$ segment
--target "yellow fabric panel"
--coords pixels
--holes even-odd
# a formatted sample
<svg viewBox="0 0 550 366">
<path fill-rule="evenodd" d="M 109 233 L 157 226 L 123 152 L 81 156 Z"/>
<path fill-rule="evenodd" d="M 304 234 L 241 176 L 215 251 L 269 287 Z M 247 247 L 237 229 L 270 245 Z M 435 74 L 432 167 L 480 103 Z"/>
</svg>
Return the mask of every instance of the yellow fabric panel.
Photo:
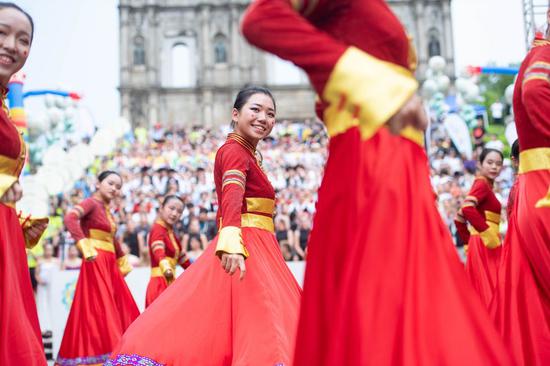
<svg viewBox="0 0 550 366">
<path fill-rule="evenodd" d="M 247 211 L 252 212 L 258 212 L 273 215 L 275 208 L 275 202 L 273 199 L 265 198 L 258 198 L 250 197 L 246 199 Z"/>
<path fill-rule="evenodd" d="M 419 85 L 410 71 L 398 65 L 380 60 L 354 47 L 349 47 L 337 63 L 330 76 L 322 96 L 329 106 L 325 111 L 324 119 L 330 136 L 340 134 L 355 126 L 359 126 L 363 139 L 368 139 L 374 135 L 413 95 Z"/>
<path fill-rule="evenodd" d="M 489 211 L 485 211 L 485 217 L 487 221 L 494 223 L 498 225 L 500 224 L 500 214 Z"/>
<path fill-rule="evenodd" d="M 241 229 L 238 227 L 232 226 L 222 227 L 218 235 L 218 239 L 216 249 L 216 255 L 221 256 L 222 253 L 235 254 L 240 254 L 247 258 L 249 254 L 243 242 L 242 238 Z"/>
<path fill-rule="evenodd" d="M 242 214 L 241 219 L 241 227 L 250 227 L 263 229 L 268 231 L 274 233 L 274 223 L 272 218 L 270 217 L 259 215 L 251 214 Z"/>
<path fill-rule="evenodd" d="M 1 174 L 0 172 L 0 197 L 2 197 L 8 190 L 18 179 L 18 177 L 6 174 Z M 10 203 L 9 205 L 10 207 L 14 207 L 14 203 Z"/>
<path fill-rule="evenodd" d="M 520 152 L 519 165 L 519 174 L 526 173 L 537 170 L 550 170 L 550 148 L 542 147 L 544 148 L 536 148 L 530 149 Z"/>
<path fill-rule="evenodd" d="M 89 233 L 89 237 L 92 239 L 96 239 L 101 241 L 112 242 L 113 240 L 113 235 L 109 232 L 97 229 L 90 229 Z"/>
<path fill-rule="evenodd" d="M 128 256 L 126 255 L 123 256 L 117 259 L 117 262 L 120 272 L 125 276 L 130 272 L 134 269 L 133 268 L 129 262 L 128 260 Z"/>
</svg>

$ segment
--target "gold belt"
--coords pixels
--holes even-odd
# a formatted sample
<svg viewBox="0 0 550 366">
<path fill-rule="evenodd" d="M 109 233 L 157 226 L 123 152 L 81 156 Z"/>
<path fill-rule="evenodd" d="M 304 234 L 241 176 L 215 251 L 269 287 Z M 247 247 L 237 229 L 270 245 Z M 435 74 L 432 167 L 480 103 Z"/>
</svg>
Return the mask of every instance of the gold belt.
<svg viewBox="0 0 550 366">
<path fill-rule="evenodd" d="M 92 244 L 94 248 L 110 252 L 115 254 L 115 250 L 113 242 L 114 240 L 113 235 L 109 232 L 97 229 L 89 229 L 89 236 L 88 241 Z"/>
<path fill-rule="evenodd" d="M 241 227 L 247 227 L 258 228 L 266 230 L 273 233 L 275 232 L 273 218 L 269 216 L 262 215 L 249 213 L 245 213 L 241 215 Z M 219 227 L 220 231 L 223 227 L 223 218 L 220 218 Z"/>
<path fill-rule="evenodd" d="M 91 243 L 92 244 L 94 248 L 113 253 L 115 253 L 115 248 L 113 243 L 112 242 L 104 241 L 102 240 L 89 238 L 89 243 Z"/>
<path fill-rule="evenodd" d="M 241 227 L 250 227 L 263 229 L 268 231 L 274 233 L 274 225 L 273 218 L 271 217 L 249 213 L 241 214 Z"/>
<path fill-rule="evenodd" d="M 527 173 L 532 171 L 541 170 L 550 170 L 550 148 L 534 148 L 523 151 L 520 153 L 519 174 Z"/>
</svg>

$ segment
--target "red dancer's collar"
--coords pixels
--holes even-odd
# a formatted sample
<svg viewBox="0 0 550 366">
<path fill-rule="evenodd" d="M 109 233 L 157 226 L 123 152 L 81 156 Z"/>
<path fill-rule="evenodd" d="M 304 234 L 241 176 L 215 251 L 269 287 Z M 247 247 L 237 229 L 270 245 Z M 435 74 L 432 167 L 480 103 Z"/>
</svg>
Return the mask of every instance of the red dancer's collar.
<svg viewBox="0 0 550 366">
<path fill-rule="evenodd" d="M 229 139 L 227 140 L 234 140 L 251 152 L 254 157 L 257 149 L 248 141 L 243 137 L 240 135 L 236 133 L 229 133 L 227 138 Z"/>
</svg>

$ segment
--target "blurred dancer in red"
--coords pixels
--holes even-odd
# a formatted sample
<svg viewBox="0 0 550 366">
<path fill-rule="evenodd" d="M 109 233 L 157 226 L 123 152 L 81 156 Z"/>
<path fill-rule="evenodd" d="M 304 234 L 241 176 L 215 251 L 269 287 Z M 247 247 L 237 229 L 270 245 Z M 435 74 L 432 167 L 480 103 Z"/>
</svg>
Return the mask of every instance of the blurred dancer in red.
<svg viewBox="0 0 550 366">
<path fill-rule="evenodd" d="M 503 155 L 501 151 L 487 148 L 481 152 L 479 159 L 479 174 L 456 217 L 455 222 L 457 229 L 462 241 L 467 244 L 467 253 L 466 272 L 472 284 L 480 296 L 484 304 L 489 307 L 492 299 L 497 279 L 497 272 L 501 257 L 500 220 L 501 205 L 493 191 L 493 184 L 502 169 Z M 472 226 L 468 230 L 467 222 Z"/>
<path fill-rule="evenodd" d="M 429 178 L 427 158 L 422 146 L 423 136 L 419 129 L 425 128 L 427 121 L 420 100 L 414 96 L 417 85 L 411 70 L 415 57 L 402 26 L 383 0 L 258 0 L 252 3 L 243 19 L 242 31 L 251 43 L 295 64 L 304 69 L 320 98 L 319 111 L 331 137 L 329 153 L 310 242 L 295 362 L 297 366 L 328 365 L 510 365 L 507 353 L 481 302 L 469 284 L 448 232 L 436 208 Z"/>
<path fill-rule="evenodd" d="M 1 2 L 0 7 L 0 81 L 2 110 L 0 112 L 0 365 L 46 365 L 35 302 L 31 285 L 25 248 L 35 245 L 48 224 L 45 221 L 36 225 L 30 225 L 31 221 L 25 219 L 23 229 L 14 204 L 20 199 L 22 194 L 18 179 L 25 163 L 26 149 L 25 143 L 14 125 L 9 118 L 5 100 L 8 83 L 12 75 L 21 69 L 27 60 L 33 37 L 34 28 L 32 18 L 15 4 Z"/>
<path fill-rule="evenodd" d="M 151 262 L 151 278 L 148 285 L 146 295 L 146 308 L 175 280 L 176 268 L 176 264 L 180 264 L 184 268 L 189 268 L 190 262 L 186 255 L 185 248 L 182 248 L 180 240 L 175 234 L 173 230 L 174 225 L 180 220 L 184 207 L 184 203 L 178 196 L 172 195 L 168 195 L 163 200 L 160 208 L 157 220 L 153 225 L 149 234 L 149 246 Z"/>
<path fill-rule="evenodd" d="M 550 364 L 550 112 L 550 35 L 547 31 L 546 38 L 536 38 L 531 49 L 521 66 L 515 85 L 513 104 L 516 126 L 520 148 L 519 169 L 507 234 L 505 247 L 491 311 L 500 332 L 518 365 L 540 366 Z M 547 14 L 550 29 L 550 8 Z"/>
<path fill-rule="evenodd" d="M 73 301 L 57 359 L 56 365 L 63 366 L 86 365 L 100 365 L 104 363 L 126 329 L 140 313 L 123 276 L 132 270 L 115 236 L 116 225 L 109 208 L 110 203 L 119 193 L 123 182 L 117 172 L 105 171 L 98 175 L 97 189 L 93 196 L 86 199 L 69 211 L 65 217 L 65 225 L 79 248 L 85 261 L 82 263 Z"/>
</svg>

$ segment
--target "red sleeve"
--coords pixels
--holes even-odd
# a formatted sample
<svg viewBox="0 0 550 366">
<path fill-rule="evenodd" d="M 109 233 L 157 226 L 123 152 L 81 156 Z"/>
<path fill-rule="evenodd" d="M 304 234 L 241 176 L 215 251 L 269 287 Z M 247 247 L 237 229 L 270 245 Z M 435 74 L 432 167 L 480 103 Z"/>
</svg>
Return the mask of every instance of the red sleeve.
<svg viewBox="0 0 550 366">
<path fill-rule="evenodd" d="M 529 118 L 536 130 L 546 138 L 550 140 L 550 68 L 547 66 L 550 65 L 550 60 L 546 61 L 535 61 L 526 70 L 522 83 L 522 100 Z"/>
<path fill-rule="evenodd" d="M 476 179 L 472 187 L 461 208 L 464 218 L 479 232 L 483 232 L 489 227 L 486 222 L 485 217 L 477 210 L 477 206 L 481 204 L 485 199 L 490 192 L 490 188 L 484 180 L 480 179 Z"/>
<path fill-rule="evenodd" d="M 236 144 L 226 145 L 226 149 L 220 149 L 221 155 L 219 160 L 221 165 L 222 183 L 221 205 L 222 223 L 222 227 L 232 226 L 241 228 L 241 215 L 247 175 L 249 169 L 250 159 L 247 152 L 243 150 L 241 146 Z"/>
<path fill-rule="evenodd" d="M 325 85 L 335 65 L 347 48 L 345 44 L 337 41 L 326 33 L 318 29 L 294 10 L 288 0 L 259 0 L 252 3 L 246 12 L 241 25 L 243 34 L 250 43 L 263 50 L 274 54 L 281 58 L 291 61 L 306 72 L 317 93 L 321 96 Z"/>
<path fill-rule="evenodd" d="M 185 269 L 187 269 L 191 264 L 186 252 L 186 248 L 183 248 L 183 247 L 179 238 L 174 234 L 175 239 L 177 243 L 181 250 L 178 259 L 178 264 L 184 268 Z"/>
<path fill-rule="evenodd" d="M 70 233 L 75 242 L 85 238 L 85 235 L 82 229 L 80 222 L 81 220 L 92 212 L 96 206 L 92 199 L 86 199 L 79 204 L 74 207 L 65 215 L 64 219 L 64 223 L 67 229 Z M 80 212 L 80 217 L 74 212 L 76 211 Z"/>
<path fill-rule="evenodd" d="M 459 236 L 465 246 L 468 243 L 470 237 L 470 233 L 467 226 L 466 219 L 465 219 L 463 214 L 462 209 L 460 209 L 457 214 L 457 216 L 454 221 Z"/>
<path fill-rule="evenodd" d="M 124 256 L 125 255 L 123 251 L 122 250 L 120 242 L 118 239 L 119 238 L 114 237 L 113 243 L 115 248 L 115 252 L 116 258 L 119 258 Z"/>
<path fill-rule="evenodd" d="M 157 266 L 160 261 L 166 257 L 165 250 L 165 235 L 164 231 L 154 227 L 150 234 L 149 240 L 153 262 L 157 263 Z"/>
</svg>

